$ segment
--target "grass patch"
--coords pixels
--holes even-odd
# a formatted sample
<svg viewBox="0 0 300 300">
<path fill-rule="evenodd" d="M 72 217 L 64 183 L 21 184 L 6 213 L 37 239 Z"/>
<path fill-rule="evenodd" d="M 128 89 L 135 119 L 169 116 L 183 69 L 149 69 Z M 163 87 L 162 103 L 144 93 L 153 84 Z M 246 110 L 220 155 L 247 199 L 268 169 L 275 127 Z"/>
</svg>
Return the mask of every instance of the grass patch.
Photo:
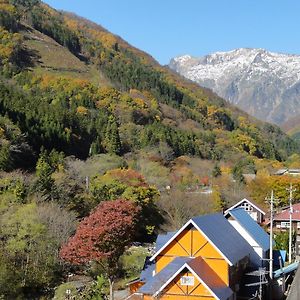
<svg viewBox="0 0 300 300">
<path fill-rule="evenodd" d="M 24 33 L 25 39 L 24 43 L 31 56 L 34 66 L 31 68 L 35 73 L 40 75 L 45 74 L 88 80 L 97 85 L 111 85 L 109 81 L 105 77 L 96 67 L 87 64 L 74 55 L 66 48 L 60 45 L 51 38 L 31 28 Z"/>
</svg>

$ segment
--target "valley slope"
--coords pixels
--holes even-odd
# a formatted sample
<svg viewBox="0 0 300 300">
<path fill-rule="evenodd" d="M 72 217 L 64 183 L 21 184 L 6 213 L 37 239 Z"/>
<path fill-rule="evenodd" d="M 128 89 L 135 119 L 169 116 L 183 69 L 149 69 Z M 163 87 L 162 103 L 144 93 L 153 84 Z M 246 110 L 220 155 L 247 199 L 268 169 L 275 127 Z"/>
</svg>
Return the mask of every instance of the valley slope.
<svg viewBox="0 0 300 300">
<path fill-rule="evenodd" d="M 2 37 L 2 71 L 0 113 L 18 126 L 27 138 L 27 142 L 37 155 L 42 147 L 62 151 L 67 155 L 74 155 L 84 159 L 90 154 L 109 152 L 123 154 L 165 142 L 177 156 L 184 155 L 195 155 L 205 159 L 230 160 L 237 155 L 282 160 L 297 149 L 297 145 L 275 126 L 261 122 L 229 104 L 224 100 L 210 91 L 182 78 L 168 69 L 159 65 L 151 56 L 131 46 L 126 42 L 98 25 L 69 13 L 57 12 L 48 6 L 35 1 L 29 1 L 30 9 L 11 5 L 8 0 L 2 7 L 1 31 Z M 113 133 L 117 139 L 116 146 L 113 150 L 109 144 Z M 16 162 L 20 159 L 6 158 L 12 161 L 9 168 L 20 167 Z M 22 155 L 18 152 L 10 155 Z"/>
<path fill-rule="evenodd" d="M 154 241 L 159 231 L 176 231 L 193 216 L 220 211 L 247 196 L 263 204 L 272 189 L 282 205 L 287 205 L 289 183 L 293 182 L 295 202 L 300 200 L 300 179 L 272 175 L 277 168 L 299 168 L 299 145 L 277 126 L 258 120 L 232 105 L 211 91 L 183 78 L 168 68 L 158 64 L 152 57 L 96 24 L 69 13 L 57 11 L 37 0 L 0 0 L 0 271 L 0 299 L 64 299 L 68 288 L 76 298 L 77 286 L 81 287 L 78 299 L 102 299 L 108 292 L 106 283 L 108 275 L 113 276 L 116 288 L 124 289 L 126 283 L 138 276 L 148 253 L 146 247 L 130 247 L 131 239 L 120 244 L 115 231 L 124 232 L 122 219 L 128 223 L 128 206 L 138 213 L 133 239 L 139 243 Z M 68 240 L 77 244 L 73 234 L 84 223 L 93 225 L 88 231 L 102 234 L 101 238 L 88 236 L 83 240 L 89 250 L 76 249 L 72 251 L 79 259 L 71 260 L 60 251 Z M 94 215 L 96 210 L 103 211 L 106 206 L 110 211 L 97 217 L 101 224 L 87 221 L 87 216 Z M 98 239 L 105 242 L 103 246 L 89 243 Z M 124 214 L 114 213 L 123 206 L 127 207 Z"/>
</svg>

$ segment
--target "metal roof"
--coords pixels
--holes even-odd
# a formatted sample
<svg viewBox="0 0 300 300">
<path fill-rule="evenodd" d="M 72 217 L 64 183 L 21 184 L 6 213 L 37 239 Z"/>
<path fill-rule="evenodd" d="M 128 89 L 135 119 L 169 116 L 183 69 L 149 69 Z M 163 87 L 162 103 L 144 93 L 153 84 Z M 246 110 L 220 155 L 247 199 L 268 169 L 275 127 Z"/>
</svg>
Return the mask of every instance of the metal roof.
<svg viewBox="0 0 300 300">
<path fill-rule="evenodd" d="M 290 215 L 290 209 L 288 206 L 288 208 L 279 213 L 275 214 L 274 217 L 274 221 L 289 221 Z M 297 203 L 292 205 L 292 220 L 295 221 L 300 221 L 300 203 Z"/>
<path fill-rule="evenodd" d="M 186 257 L 177 257 L 171 262 L 163 269 L 144 284 L 138 291 L 140 293 L 153 295 L 155 293 L 177 272 L 185 263 L 191 260 L 192 260 L 192 258 Z"/>
<path fill-rule="evenodd" d="M 221 213 L 216 214 L 204 215 L 203 216 L 195 217 L 191 219 L 179 230 L 161 247 L 157 251 L 150 259 L 152 261 L 184 230 L 190 226 L 194 226 L 215 248 L 224 258 L 231 266 L 243 258 L 247 256 L 253 255 L 254 251 L 246 241 L 236 230 Z"/>
<path fill-rule="evenodd" d="M 225 211 L 225 214 L 229 212 L 228 211 L 236 208 L 245 202 L 246 202 L 250 205 L 256 209 L 264 215 L 265 215 L 265 213 L 262 208 L 260 208 L 258 204 L 245 198 L 241 200 L 235 204 Z"/>
<path fill-rule="evenodd" d="M 215 295 L 220 299 L 228 299 L 233 293 L 233 291 L 227 286 L 226 285 L 210 266 L 206 263 L 202 257 L 199 257 L 192 260 L 187 263 L 197 275 L 204 283 L 211 290 L 212 290 Z"/>
<path fill-rule="evenodd" d="M 145 263 L 142 271 L 141 272 L 140 277 L 140 281 L 145 282 L 146 282 L 150 279 L 151 279 L 153 275 L 153 271 L 155 270 L 155 263 L 149 260 L 150 258 L 151 257 L 147 257 L 145 261 Z"/>
<path fill-rule="evenodd" d="M 291 174 L 298 174 L 300 173 L 300 169 L 290 169 L 284 168 L 286 169 L 282 168 L 284 169 L 280 169 L 275 172 L 274 175 L 278 175 Z"/>
<path fill-rule="evenodd" d="M 206 215 L 193 218 L 192 220 L 195 224 L 206 236 L 228 260 L 231 264 L 235 264 L 243 258 L 252 254 L 254 251 L 248 243 L 237 231 L 221 213 L 217 213 L 219 214 Z"/>
<path fill-rule="evenodd" d="M 174 232 L 167 232 L 166 234 L 162 234 L 158 235 L 156 241 L 156 245 L 155 249 L 156 251 L 162 247 L 166 242 L 168 242 L 169 238 L 170 240 L 176 232 L 176 231 Z"/>
<path fill-rule="evenodd" d="M 249 234 L 257 243 L 264 251 L 266 251 L 270 249 L 270 237 L 252 218 L 243 208 L 235 208 L 237 209 L 229 210 L 228 212 Z"/>
<path fill-rule="evenodd" d="M 144 285 L 138 290 L 138 293 L 153 295 L 157 294 L 169 285 L 176 276 L 188 268 L 198 279 L 212 294 L 216 299 L 222 300 L 226 300 L 234 293 L 219 277 L 212 268 L 210 268 L 203 258 L 199 257 L 197 258 L 179 257 L 176 258 L 160 272 L 151 279 Z"/>
</svg>

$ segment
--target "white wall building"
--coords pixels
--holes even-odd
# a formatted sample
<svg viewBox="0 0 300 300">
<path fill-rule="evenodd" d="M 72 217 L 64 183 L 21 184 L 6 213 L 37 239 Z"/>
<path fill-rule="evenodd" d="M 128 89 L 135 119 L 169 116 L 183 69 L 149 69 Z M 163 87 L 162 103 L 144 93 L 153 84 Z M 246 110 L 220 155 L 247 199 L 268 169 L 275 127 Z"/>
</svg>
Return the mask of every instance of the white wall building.
<svg viewBox="0 0 300 300">
<path fill-rule="evenodd" d="M 256 266 L 262 266 L 266 264 L 266 261 L 262 260 L 268 258 L 269 254 L 270 244 L 269 234 L 263 230 L 245 210 L 241 208 L 236 208 L 238 209 L 234 209 L 228 210 L 225 216 L 233 227 L 237 230 L 240 234 L 250 245 L 254 250 L 257 256 L 253 257 L 250 257 L 251 262 Z"/>
<path fill-rule="evenodd" d="M 258 223 L 262 223 L 264 220 L 265 213 L 260 207 L 249 200 L 245 198 L 240 201 L 225 211 L 225 214 L 229 212 L 230 210 L 238 208 L 242 208 Z"/>
</svg>

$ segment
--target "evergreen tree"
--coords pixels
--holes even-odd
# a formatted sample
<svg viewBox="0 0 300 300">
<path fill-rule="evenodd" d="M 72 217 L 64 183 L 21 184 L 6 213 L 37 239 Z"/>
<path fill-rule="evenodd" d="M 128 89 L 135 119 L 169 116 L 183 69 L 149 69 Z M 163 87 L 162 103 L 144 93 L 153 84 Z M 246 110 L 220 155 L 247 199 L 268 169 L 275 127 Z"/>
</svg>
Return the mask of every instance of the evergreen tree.
<svg viewBox="0 0 300 300">
<path fill-rule="evenodd" d="M 121 142 L 119 134 L 118 126 L 115 118 L 112 114 L 108 119 L 108 123 L 106 129 L 105 136 L 105 140 L 104 142 L 106 151 L 111 154 L 117 154 L 117 155 L 121 153 Z"/>
<path fill-rule="evenodd" d="M 22 7 L 22 9 L 27 11 L 33 8 L 33 7 L 41 2 L 40 0 L 11 0 L 10 3 L 15 6 L 20 7 Z"/>
<path fill-rule="evenodd" d="M 53 172 L 51 165 L 50 165 L 46 156 L 47 154 L 44 150 L 41 154 L 36 166 L 36 174 L 38 178 L 37 183 L 37 188 L 47 199 L 51 198 L 51 193 L 53 189 L 54 184 L 54 180 L 51 176 Z"/>
<path fill-rule="evenodd" d="M 11 152 L 10 154 L 9 144 L 5 145 L 0 145 L 0 170 L 9 171 L 11 170 L 13 166 L 12 165 Z"/>
<path fill-rule="evenodd" d="M 212 171 L 212 175 L 213 177 L 217 177 L 221 175 L 222 173 L 220 168 L 218 164 L 215 164 L 213 169 Z"/>
<path fill-rule="evenodd" d="M 92 155 L 100 154 L 102 151 L 101 142 L 101 138 L 98 136 L 95 141 L 91 144 L 89 152 L 89 156 L 94 156 Z"/>
</svg>

